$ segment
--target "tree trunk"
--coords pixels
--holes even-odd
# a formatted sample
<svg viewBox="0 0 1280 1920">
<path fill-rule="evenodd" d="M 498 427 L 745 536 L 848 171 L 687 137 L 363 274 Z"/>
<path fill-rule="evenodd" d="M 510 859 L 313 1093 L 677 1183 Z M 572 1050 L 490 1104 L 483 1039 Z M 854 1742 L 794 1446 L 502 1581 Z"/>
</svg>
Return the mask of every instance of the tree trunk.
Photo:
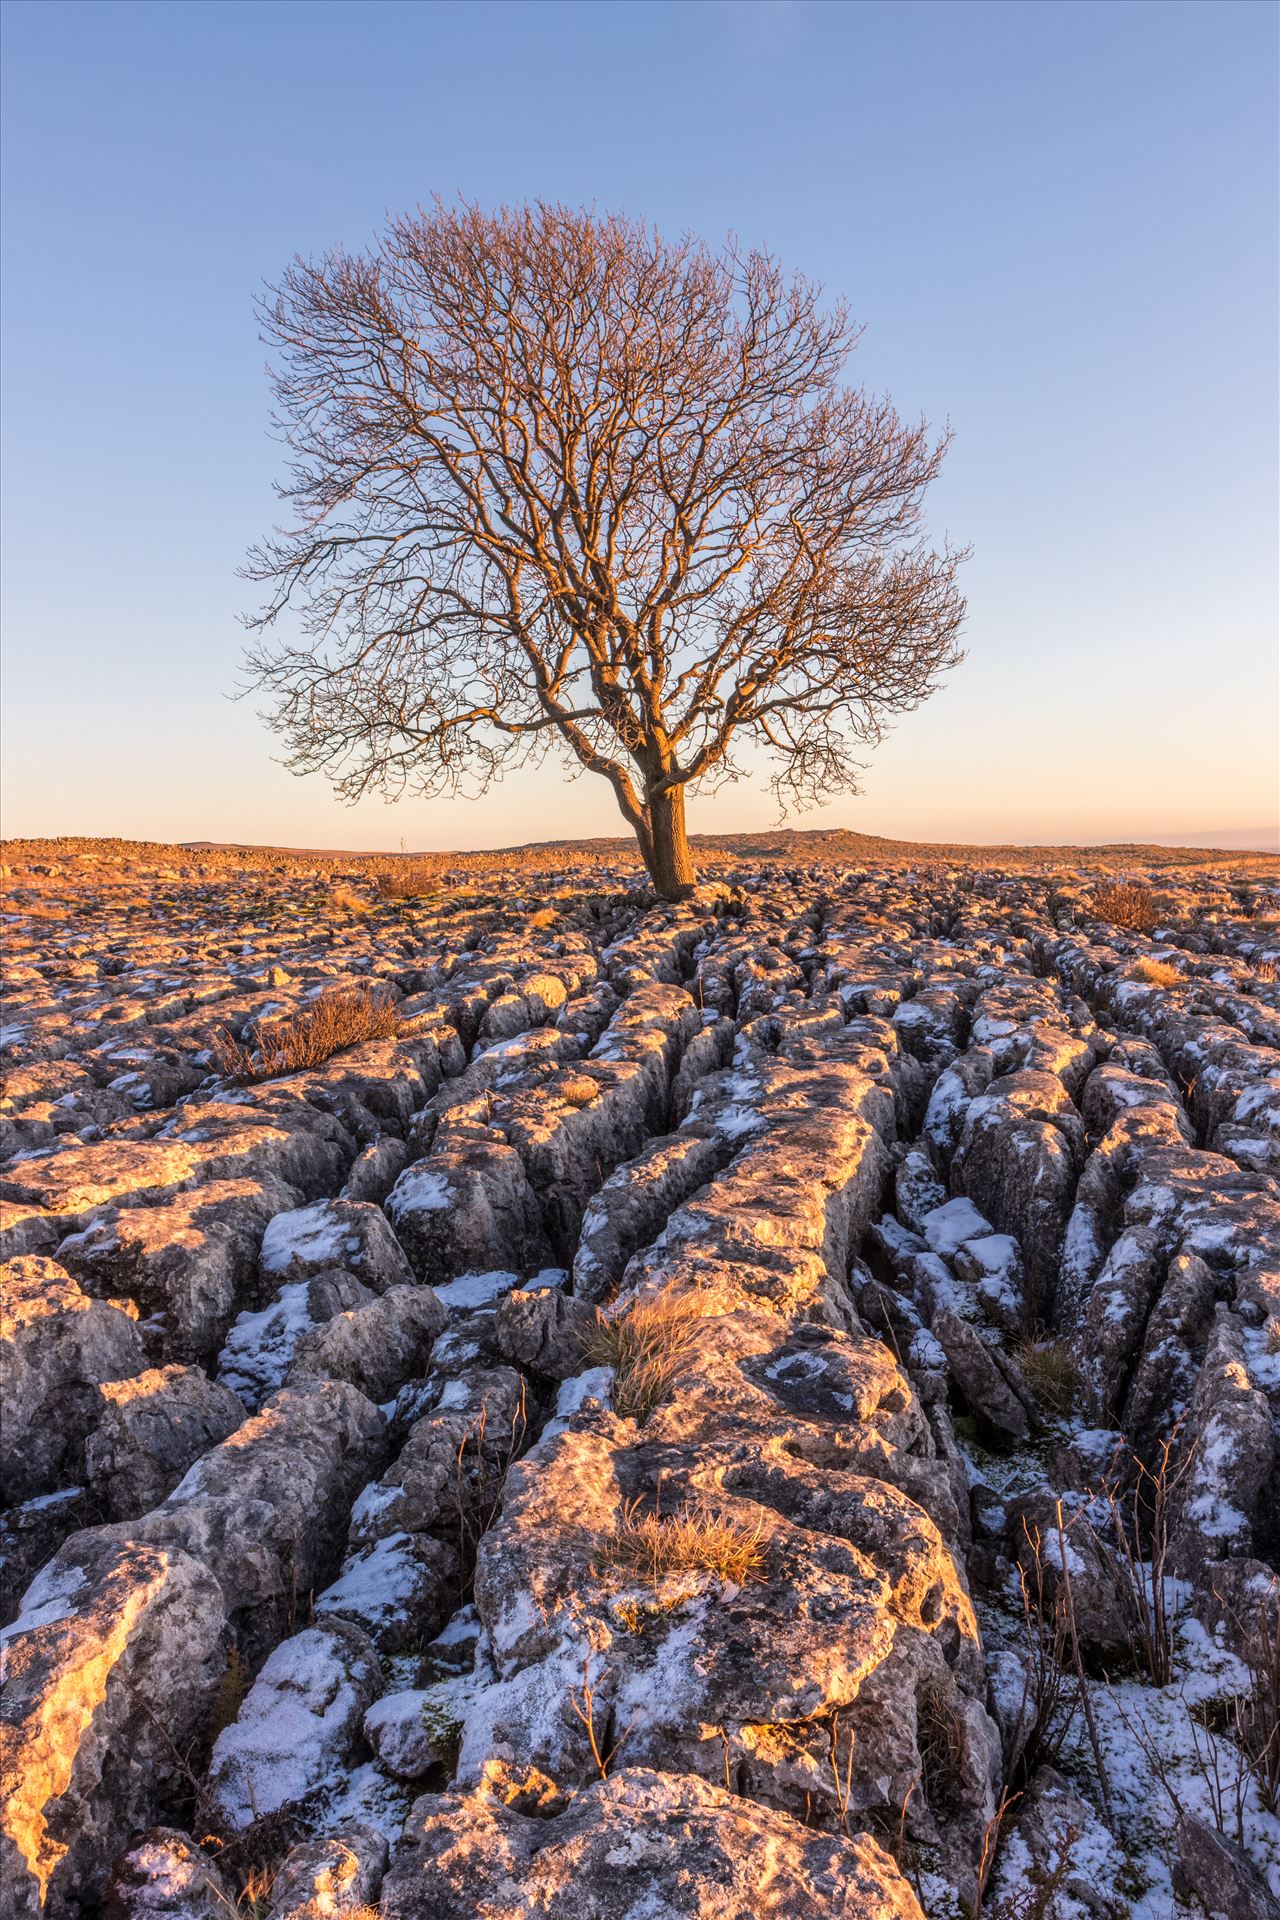
<svg viewBox="0 0 1280 1920">
<path fill-rule="evenodd" d="M 696 883 L 696 874 L 690 854 L 685 827 L 685 798 L 683 785 L 677 785 L 650 796 L 647 809 L 649 830 L 647 838 L 641 837 L 641 849 L 656 890 L 662 899 L 673 902 L 688 898 Z"/>
</svg>

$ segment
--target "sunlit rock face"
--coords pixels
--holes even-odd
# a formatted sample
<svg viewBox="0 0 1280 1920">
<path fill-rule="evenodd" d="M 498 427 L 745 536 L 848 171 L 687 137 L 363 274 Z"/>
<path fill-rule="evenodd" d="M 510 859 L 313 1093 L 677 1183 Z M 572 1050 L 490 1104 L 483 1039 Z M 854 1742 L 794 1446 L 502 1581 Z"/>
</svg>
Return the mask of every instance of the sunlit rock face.
<svg viewBox="0 0 1280 1920">
<path fill-rule="evenodd" d="M 474 1793 L 423 1798 L 413 1808 L 402 1847 L 384 1885 L 383 1911 L 399 1920 L 462 1920 L 480 1911 L 510 1920 L 615 1920 L 646 1911 L 689 1920 L 712 1913 L 727 1920 L 753 1920 L 760 1914 L 820 1913 L 846 1920 L 919 1920 L 919 1903 L 891 1858 L 867 1835 L 852 1841 L 815 1831 L 693 1776 L 628 1768 L 584 1789 L 570 1804 L 557 1806 L 552 1783 L 539 1775 L 514 1776 L 498 1761 Z"/>
<path fill-rule="evenodd" d="M 892 865 L 794 839 L 772 860 L 721 847 L 690 901 L 661 906 L 613 853 L 459 867 L 411 902 L 379 891 L 366 864 L 62 849 L 13 856 L 0 1182 L 7 1275 L 0 1332 L 6 1913 L 83 1920 L 260 1912 L 284 1920 L 375 1909 L 391 1920 L 657 1920 L 657 1916 L 965 1916 L 1262 1913 L 1280 1893 L 1280 1833 L 1255 1735 L 1280 1612 L 1280 987 L 1280 886 L 1273 862 L 1135 867 L 1156 931 L 1126 925 L 1084 857 L 969 866 L 920 849 Z M 288 1054 L 322 997 L 384 1007 L 372 1036 L 350 1015 L 327 1059 Z"/>
<path fill-rule="evenodd" d="M 180 1756 L 205 1719 L 226 1661 L 224 1606 L 217 1582 L 199 1560 L 180 1552 L 120 1542 L 86 1531 L 69 1542 L 28 1588 L 23 1612 L 5 1633 L 3 1848 L 10 1912 L 75 1914 L 99 1900 L 112 1859 L 135 1832 L 149 1825 L 182 1783 Z"/>
</svg>

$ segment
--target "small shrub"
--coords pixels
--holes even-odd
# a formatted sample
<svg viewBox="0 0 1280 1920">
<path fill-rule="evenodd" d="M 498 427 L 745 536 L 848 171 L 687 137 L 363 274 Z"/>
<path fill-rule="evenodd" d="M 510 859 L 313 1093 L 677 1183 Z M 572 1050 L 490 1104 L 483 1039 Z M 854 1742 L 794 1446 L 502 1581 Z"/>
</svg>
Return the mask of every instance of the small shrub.
<svg viewBox="0 0 1280 1920">
<path fill-rule="evenodd" d="M 1147 888 L 1137 883 L 1109 882 L 1096 887 L 1089 900 L 1089 908 L 1095 916 L 1119 927 L 1145 934 L 1151 933 L 1160 920 L 1156 901 Z"/>
<path fill-rule="evenodd" d="M 1133 965 L 1130 977 L 1152 986 L 1168 989 L 1180 984 L 1183 977 L 1178 968 L 1171 964 L 1144 955 Z"/>
<path fill-rule="evenodd" d="M 416 899 L 432 895 L 438 890 L 440 875 L 439 864 L 435 859 L 403 857 L 387 866 L 376 869 L 374 879 L 380 896 L 385 899 Z"/>
<path fill-rule="evenodd" d="M 260 1034 L 258 1048 L 249 1050 L 226 1029 L 215 1037 L 212 1050 L 219 1073 L 234 1080 L 261 1080 L 288 1072 L 318 1066 L 338 1052 L 363 1042 L 392 1036 L 400 1025 L 397 1007 L 384 990 L 367 987 L 332 987 L 292 1014 L 281 1018 Z"/>
<path fill-rule="evenodd" d="M 1251 1680 L 1248 1692 L 1232 1701 L 1228 1724 L 1265 1808 L 1273 1816 L 1280 1813 L 1280 1583 L 1273 1578 L 1267 1591 L 1255 1601 L 1251 1618 L 1243 1617 L 1233 1606 L 1226 1609 L 1235 1626 L 1241 1657 Z"/>
<path fill-rule="evenodd" d="M 1195 1454 L 1195 1444 L 1180 1449 L 1180 1419 L 1158 1447 L 1152 1465 L 1131 1451 L 1123 1476 L 1114 1475 L 1100 1487 L 1096 1499 L 1106 1517 L 1102 1534 L 1093 1534 L 1107 1559 L 1113 1582 L 1124 1613 L 1135 1665 L 1159 1688 L 1169 1685 L 1173 1677 L 1175 1623 L 1168 1581 L 1171 1517 L 1177 1493 L 1190 1470 Z"/>
<path fill-rule="evenodd" d="M 720 1513 L 702 1500 L 683 1503 L 672 1515 L 642 1514 L 634 1501 L 624 1511 L 622 1523 L 604 1545 L 598 1559 L 599 1568 L 643 1575 L 656 1588 L 668 1574 L 690 1571 L 706 1571 L 739 1586 L 760 1575 L 764 1562 L 761 1523 L 751 1526 L 732 1515 Z"/>
<path fill-rule="evenodd" d="M 612 1402 L 617 1414 L 642 1421 L 666 1398 L 672 1382 L 695 1346 L 700 1316 L 693 1302 L 678 1296 L 662 1295 L 636 1302 L 622 1314 L 611 1319 L 598 1311 L 595 1325 L 583 1346 L 587 1365 L 609 1367 L 613 1371 Z"/>
<path fill-rule="evenodd" d="M 1055 1415 L 1066 1416 L 1072 1409 L 1077 1383 L 1077 1369 L 1070 1343 L 1064 1339 L 1051 1340 L 1025 1340 L 1015 1348 L 1014 1357 L 1029 1387 L 1043 1406 Z"/>
</svg>

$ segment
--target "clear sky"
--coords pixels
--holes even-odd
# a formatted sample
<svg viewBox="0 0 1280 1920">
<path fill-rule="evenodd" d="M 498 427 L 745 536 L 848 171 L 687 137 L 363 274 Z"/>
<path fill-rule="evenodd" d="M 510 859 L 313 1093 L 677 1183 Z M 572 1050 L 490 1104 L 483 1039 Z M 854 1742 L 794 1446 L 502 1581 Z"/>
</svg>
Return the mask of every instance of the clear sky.
<svg viewBox="0 0 1280 1920">
<path fill-rule="evenodd" d="M 482 801 L 340 805 L 320 780 L 290 777 L 250 704 L 231 704 L 250 593 L 235 568 L 275 518 L 267 389 L 251 298 L 293 255 L 369 240 L 385 216 L 441 190 L 488 204 L 537 196 L 616 207 L 717 240 L 730 228 L 847 297 L 866 330 L 852 376 L 957 434 L 930 528 L 971 546 L 966 664 L 874 757 L 863 792 L 795 820 L 919 838 L 1054 840 L 1277 833 L 1277 21 L 1267 0 L 841 4 L 836 0 L 475 4 L 6 0 L 4 31 L 4 830 L 363 847 L 469 847 L 622 828 L 607 786 L 547 770 L 508 780 Z M 778 819 L 769 794 L 741 784 L 689 809 L 694 829 L 769 827 Z"/>
</svg>

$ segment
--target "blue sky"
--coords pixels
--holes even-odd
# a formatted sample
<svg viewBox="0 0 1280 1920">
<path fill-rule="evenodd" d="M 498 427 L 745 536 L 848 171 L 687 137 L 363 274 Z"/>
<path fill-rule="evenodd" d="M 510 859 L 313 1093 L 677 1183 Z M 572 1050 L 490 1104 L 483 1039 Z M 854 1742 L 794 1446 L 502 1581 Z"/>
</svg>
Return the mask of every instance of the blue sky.
<svg viewBox="0 0 1280 1920">
<path fill-rule="evenodd" d="M 475 4 L 6 0 L 4 35 L 4 829 L 373 847 L 473 846 L 621 829 L 608 788 L 547 770 L 507 780 L 484 800 L 342 807 L 319 779 L 294 780 L 249 704 L 231 702 L 250 591 L 235 569 L 275 516 L 267 388 L 251 299 L 293 254 L 370 240 L 385 216 L 439 191 L 489 203 L 539 196 L 620 208 L 718 240 L 729 228 L 846 295 L 866 330 L 851 377 L 956 430 L 955 446 L 930 508 L 932 531 L 971 545 L 967 663 L 874 757 L 863 792 L 796 821 L 952 839 L 1071 840 L 1277 830 L 1277 9 L 1258 3 L 870 4 L 705 0 L 703 4 Z M 778 818 L 768 793 L 742 783 L 690 808 L 695 829 L 768 827 Z"/>
</svg>

